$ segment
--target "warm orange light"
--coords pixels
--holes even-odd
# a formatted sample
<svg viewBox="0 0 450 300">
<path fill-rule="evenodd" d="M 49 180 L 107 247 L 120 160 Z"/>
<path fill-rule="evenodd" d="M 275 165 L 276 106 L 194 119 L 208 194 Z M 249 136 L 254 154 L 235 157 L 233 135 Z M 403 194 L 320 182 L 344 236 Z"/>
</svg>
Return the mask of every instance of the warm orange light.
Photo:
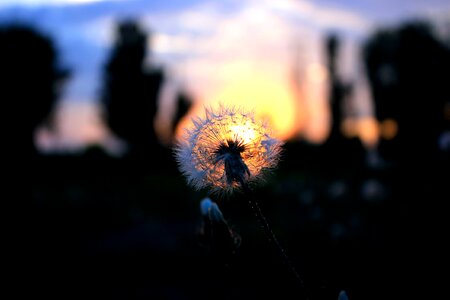
<svg viewBox="0 0 450 300">
<path fill-rule="evenodd" d="M 276 82 L 270 79 L 260 76 L 247 79 L 246 81 L 236 83 L 222 90 L 217 97 L 217 99 L 223 99 L 229 104 L 250 109 L 254 108 L 257 116 L 267 118 L 271 123 L 274 129 L 274 135 L 279 138 L 286 139 L 292 136 L 295 130 L 295 125 L 296 108 L 295 101 L 291 92 L 282 82 Z"/>
<path fill-rule="evenodd" d="M 359 137 L 365 145 L 370 147 L 374 146 L 377 142 L 379 133 L 379 130 L 377 125 L 377 121 L 372 117 L 362 117 L 358 118 L 348 118 L 343 121 L 341 128 L 343 134 L 348 138 Z"/>
<path fill-rule="evenodd" d="M 269 74 L 260 74 L 252 71 L 251 75 L 245 76 L 239 80 L 232 80 L 219 89 L 211 92 L 206 106 L 217 109 L 221 104 L 238 107 L 247 110 L 253 110 L 257 118 L 266 119 L 270 124 L 273 129 L 274 136 L 282 140 L 286 140 L 294 135 L 298 129 L 299 122 L 298 113 L 298 102 L 288 81 L 276 76 L 272 76 Z M 181 122 L 179 128 L 185 128 L 188 124 L 190 117 L 201 114 L 206 102 L 199 101 L 194 106 L 189 117 Z M 182 131 L 177 130 L 177 135 Z M 235 129 L 239 131 L 240 127 Z"/>
<path fill-rule="evenodd" d="M 392 139 L 397 135 L 398 131 L 398 125 L 396 121 L 392 119 L 386 119 L 381 122 L 379 126 L 380 135 L 383 139 L 390 140 Z"/>
<path fill-rule="evenodd" d="M 236 137 L 244 143 L 249 143 L 253 140 L 257 138 L 256 133 L 254 126 L 254 125 L 247 121 L 244 124 L 232 125 L 230 127 L 231 138 L 236 138 Z"/>
<path fill-rule="evenodd" d="M 358 136 L 358 127 L 357 120 L 354 118 L 347 118 L 342 122 L 341 129 L 342 133 L 348 138 L 353 138 Z"/>
<path fill-rule="evenodd" d="M 379 132 L 376 119 L 372 117 L 362 117 L 357 121 L 358 123 L 358 130 L 359 136 L 363 143 L 368 146 L 371 147 L 375 145 L 376 144 L 378 140 Z"/>
</svg>

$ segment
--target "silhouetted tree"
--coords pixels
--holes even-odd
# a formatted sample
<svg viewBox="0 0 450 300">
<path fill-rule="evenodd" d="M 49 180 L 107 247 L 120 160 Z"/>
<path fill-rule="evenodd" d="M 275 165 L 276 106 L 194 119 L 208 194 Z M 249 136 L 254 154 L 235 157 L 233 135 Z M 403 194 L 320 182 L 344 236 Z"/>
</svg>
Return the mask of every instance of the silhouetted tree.
<svg viewBox="0 0 450 300">
<path fill-rule="evenodd" d="M 106 66 L 105 75 L 105 84 L 103 98 L 105 104 L 107 116 L 107 123 L 114 133 L 127 142 L 130 147 L 130 155 L 136 157 L 143 158 L 151 152 L 158 152 L 159 146 L 154 127 L 154 121 L 158 108 L 158 97 L 164 78 L 163 72 L 158 69 L 147 70 L 144 65 L 147 50 L 148 38 L 146 33 L 133 21 L 129 20 L 119 23 L 117 30 L 117 40 Z"/>
<path fill-rule="evenodd" d="M 51 113 L 64 79 L 68 76 L 68 71 L 59 67 L 57 53 L 52 39 L 34 28 L 23 24 L 9 24 L 0 27 L 0 97 L 8 109 L 4 108 L 2 117 L 11 121 L 4 129 L 14 134 L 14 140 L 8 140 L 3 147 L 12 151 L 10 161 L 23 166 L 18 172 L 19 178 L 12 177 L 13 193 L 8 193 L 18 201 L 12 201 L 20 208 L 7 225 L 11 229 L 13 240 L 15 254 L 23 269 L 27 269 L 26 275 L 20 277 L 18 283 L 33 289 L 35 296 L 44 290 L 49 291 L 47 282 L 52 282 L 57 285 L 55 263 L 61 256 L 59 250 L 63 243 L 65 231 L 56 232 L 55 227 L 61 226 L 53 211 L 47 206 L 51 194 L 55 192 L 54 181 L 44 179 L 54 170 L 43 161 L 34 143 L 34 131 Z M 45 181 L 48 185 L 48 193 L 41 193 L 45 189 L 39 184 Z M 40 272 L 44 268 L 48 271 L 45 275 Z M 31 194 L 25 193 L 30 186 Z"/>
<path fill-rule="evenodd" d="M 340 77 L 340 73 L 338 69 L 341 49 L 341 39 L 335 34 L 330 34 L 325 37 L 325 47 L 327 58 L 327 64 L 329 75 L 329 82 L 330 86 L 329 101 L 331 113 L 331 128 L 330 133 L 323 146 L 324 150 L 322 159 L 326 166 L 333 173 L 342 174 L 345 170 L 353 168 L 361 168 L 364 163 L 365 151 L 359 138 L 348 138 L 343 135 L 342 128 L 342 123 L 345 117 L 344 104 L 352 94 L 352 82 L 346 82 Z"/>
<path fill-rule="evenodd" d="M 327 36 L 325 41 L 326 45 L 327 62 L 330 84 L 330 101 L 332 120 L 331 124 L 332 124 L 328 140 L 337 141 L 343 138 L 341 127 L 343 119 L 343 103 L 349 95 L 350 89 L 350 84 L 345 82 L 339 77 L 338 68 L 338 60 L 341 43 L 337 35 L 332 34 Z"/>
<path fill-rule="evenodd" d="M 23 25 L 17 25 L 14 24 L 0 28 L 0 81 L 2 85 L 1 94 L 1 98 L 5 101 L 13 103 L 18 107 L 22 107 L 22 112 L 27 114 L 26 137 L 33 153 L 35 149 L 32 136 L 36 127 L 49 115 L 58 96 L 59 89 L 62 79 L 66 78 L 68 74 L 67 70 L 61 69 L 58 65 L 57 57 L 55 47 L 51 39 L 33 28 Z"/>
<path fill-rule="evenodd" d="M 444 107 L 450 96 L 448 81 L 450 77 L 450 50 L 434 36 L 431 25 L 425 22 L 408 22 L 398 27 L 379 30 L 368 42 L 365 49 L 366 61 L 374 99 L 377 118 L 381 121 L 391 119 L 398 127 L 397 134 L 389 139 L 381 139 L 379 145 L 381 155 L 392 163 L 382 176 L 388 188 L 391 214 L 386 214 L 386 223 L 391 225 L 387 231 L 392 251 L 386 261 L 395 262 L 386 278 L 391 281 L 403 291 L 402 296 L 410 295 L 432 297 L 439 289 L 439 276 L 423 276 L 433 274 L 433 265 L 438 265 L 448 254 L 441 251 L 448 226 L 447 217 L 443 204 L 448 199 L 449 165 L 449 153 L 444 153 L 439 150 L 438 139 L 447 126 L 444 115 Z M 404 257 L 404 252 L 418 259 L 413 263 Z M 417 245 L 426 245 L 423 250 L 417 251 Z M 409 290 L 414 285 L 414 291 Z"/>
<path fill-rule="evenodd" d="M 379 30 L 369 41 L 366 46 L 366 60 L 374 98 L 377 118 L 381 121 L 391 119 L 398 124 L 398 133 L 392 140 L 382 140 L 380 144 L 380 150 L 385 157 L 399 163 L 412 160 L 417 164 L 424 159 L 430 159 L 436 156 L 438 138 L 445 128 L 444 107 L 450 96 L 447 81 L 450 71 L 450 58 L 449 49 L 438 40 L 433 34 L 430 25 L 424 22 L 414 22 L 403 25 L 399 28 Z"/>
</svg>

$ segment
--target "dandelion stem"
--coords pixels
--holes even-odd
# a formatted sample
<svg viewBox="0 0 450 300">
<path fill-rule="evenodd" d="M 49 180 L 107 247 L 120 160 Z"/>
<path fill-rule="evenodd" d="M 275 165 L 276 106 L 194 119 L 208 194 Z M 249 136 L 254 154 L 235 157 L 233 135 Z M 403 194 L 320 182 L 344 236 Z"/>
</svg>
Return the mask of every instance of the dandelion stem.
<svg viewBox="0 0 450 300">
<path fill-rule="evenodd" d="M 289 258 L 273 232 L 262 211 L 258 203 L 247 183 L 243 180 L 239 180 L 242 188 L 248 199 L 249 204 L 259 222 L 268 241 L 274 245 L 282 259 L 284 264 L 289 268 L 294 278 L 298 283 L 305 300 L 309 299 L 308 298 L 305 291 L 305 287 L 304 283 L 302 279 Z"/>
</svg>

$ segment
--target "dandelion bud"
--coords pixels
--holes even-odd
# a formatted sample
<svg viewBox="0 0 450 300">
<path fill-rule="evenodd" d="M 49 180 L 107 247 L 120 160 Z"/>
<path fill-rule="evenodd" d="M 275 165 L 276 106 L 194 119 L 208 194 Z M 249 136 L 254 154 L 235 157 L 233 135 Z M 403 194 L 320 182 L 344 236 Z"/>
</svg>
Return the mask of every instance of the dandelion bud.
<svg viewBox="0 0 450 300">
<path fill-rule="evenodd" d="M 228 259 L 240 245 L 240 236 L 231 229 L 224 217 L 217 204 L 213 202 L 208 198 L 204 198 L 200 204 L 200 208 L 203 219 L 202 226 L 200 232 L 200 236 L 202 243 L 210 249 L 212 254 L 216 255 L 222 259 Z"/>
</svg>

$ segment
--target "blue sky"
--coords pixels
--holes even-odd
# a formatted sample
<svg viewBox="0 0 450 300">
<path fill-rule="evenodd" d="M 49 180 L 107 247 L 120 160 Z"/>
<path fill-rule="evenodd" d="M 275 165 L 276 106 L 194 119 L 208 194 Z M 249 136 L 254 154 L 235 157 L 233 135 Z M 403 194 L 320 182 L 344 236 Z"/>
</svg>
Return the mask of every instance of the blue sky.
<svg viewBox="0 0 450 300">
<path fill-rule="evenodd" d="M 149 11 L 156 12 L 163 12 L 183 9 L 197 1 L 131 1 L 121 0 L 103 1 L 81 0 L 2 0 L 0 4 L 0 19 L 3 23 L 18 22 L 34 25 L 52 37 L 56 43 L 59 51 L 61 64 L 67 66 L 74 71 L 74 77 L 68 87 L 65 97 L 68 101 L 92 101 L 99 89 L 98 83 L 102 66 L 105 60 L 110 45 L 105 43 L 113 42 L 112 38 L 107 36 L 112 34 L 112 18 L 119 18 L 127 16 L 137 16 Z"/>
<path fill-rule="evenodd" d="M 271 89 L 284 94 L 289 88 L 287 74 L 292 73 L 293 64 L 300 71 L 313 74 L 313 78 L 320 78 L 324 63 L 321 54 L 324 33 L 331 30 L 342 34 L 347 49 L 341 59 L 343 76 L 358 78 L 357 46 L 378 26 L 398 23 L 403 20 L 422 16 L 450 20 L 450 1 L 430 0 L 238 0 L 175 0 L 159 1 L 137 0 L 0 0 L 0 23 L 20 22 L 34 25 L 53 38 L 59 51 L 61 64 L 70 68 L 73 74 L 62 95 L 61 103 L 97 103 L 101 87 L 102 70 L 114 40 L 115 25 L 118 20 L 129 17 L 136 17 L 144 29 L 152 33 L 151 46 L 152 50 L 147 59 L 148 63 L 163 67 L 170 79 L 169 87 L 164 91 L 162 114 L 166 116 L 170 115 L 170 102 L 176 89 L 182 87 L 200 101 L 222 97 L 254 97 L 264 98 L 264 94 L 255 95 L 248 91 L 243 91 L 236 81 L 270 87 L 265 83 L 277 83 Z M 312 81 L 302 91 L 306 102 L 315 107 L 312 111 L 323 111 L 326 99 L 324 82 Z M 73 120 L 72 124 L 62 126 L 72 135 L 80 133 L 80 128 L 86 128 L 85 136 L 102 130 L 91 128 L 98 123 L 92 116 L 88 120 Z M 268 111 L 287 121 L 302 118 L 294 112 L 287 115 L 293 108 L 278 111 L 263 103 Z M 357 105 L 362 115 L 370 114 L 370 106 L 367 91 L 361 90 Z M 326 117 L 323 113 L 317 113 L 311 132 L 325 130 L 321 124 L 327 124 Z M 289 107 L 292 96 L 285 94 L 278 102 L 280 107 Z M 61 122 L 68 122 L 68 117 L 62 116 Z M 249 78 L 256 78 L 256 82 L 249 82 Z M 282 126 L 293 126 L 288 121 Z M 80 139 L 85 139 L 81 133 Z"/>
<path fill-rule="evenodd" d="M 266 5 L 271 14 L 284 17 L 286 24 L 323 29 L 334 27 L 361 34 L 372 24 L 379 24 L 428 12 L 448 10 L 450 1 L 434 0 L 370 0 L 354 1 L 350 0 L 286 1 L 271 1 L 281 5 L 267 5 L 267 1 L 244 1 L 228 0 L 222 1 L 188 0 L 155 1 L 137 0 L 1 0 L 0 5 L 0 22 L 19 21 L 35 25 L 54 37 L 60 51 L 62 64 L 70 67 L 75 75 L 64 97 L 70 101 L 92 101 L 99 89 L 98 85 L 102 67 L 113 39 L 114 21 L 129 16 L 135 16 L 144 20 L 144 26 L 163 37 L 163 45 L 158 44 L 153 57 L 157 62 L 168 67 L 177 64 L 178 60 L 198 54 L 194 46 L 191 51 L 170 51 L 164 44 L 183 44 L 181 36 L 198 38 L 200 34 L 211 35 L 215 34 L 214 24 L 207 18 L 195 14 L 195 12 L 203 12 L 212 14 L 219 24 L 228 18 L 230 14 L 235 15 L 240 11 Z M 203 29 L 207 32 L 199 32 L 199 26 L 195 26 L 196 17 L 212 27 Z M 179 23 L 169 24 L 180 16 L 189 15 L 190 11 L 193 15 L 185 17 L 186 24 Z M 288 12 L 292 3 L 297 3 L 297 11 Z M 317 17 L 330 19 L 330 23 L 317 21 Z M 174 38 L 175 42 L 167 41 L 168 38 Z M 328 10 L 328 14 L 320 13 Z"/>
</svg>

